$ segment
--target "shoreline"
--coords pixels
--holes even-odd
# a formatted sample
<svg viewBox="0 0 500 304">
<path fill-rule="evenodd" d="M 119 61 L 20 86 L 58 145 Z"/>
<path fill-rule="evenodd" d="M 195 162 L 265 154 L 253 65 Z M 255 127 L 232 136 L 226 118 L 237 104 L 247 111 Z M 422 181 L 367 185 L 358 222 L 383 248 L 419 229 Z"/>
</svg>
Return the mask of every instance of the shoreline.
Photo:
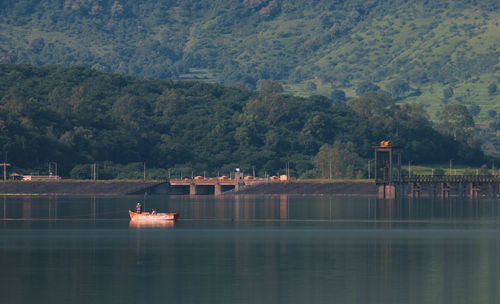
<svg viewBox="0 0 500 304">
<path fill-rule="evenodd" d="M 378 189 L 374 182 L 358 181 L 360 182 L 354 181 L 345 182 L 341 181 L 337 182 L 325 182 L 301 181 L 293 182 L 277 182 L 265 183 L 247 187 L 244 188 L 237 193 L 240 195 L 245 195 L 249 194 L 256 195 L 308 195 L 331 196 L 377 196 L 378 192 Z"/>
<path fill-rule="evenodd" d="M 75 196 L 98 195 L 106 196 L 129 195 L 137 195 L 147 193 L 153 195 L 170 195 L 159 185 L 164 185 L 165 181 L 118 181 L 114 180 L 96 181 L 87 181 L 61 180 L 59 181 L 0 181 L 0 195 L 9 196 L 47 196 L 54 195 Z M 226 193 L 233 195 L 291 195 L 304 196 L 308 195 L 329 196 L 377 196 L 377 186 L 372 182 L 364 181 L 334 182 L 300 181 L 290 181 L 288 182 L 272 182 L 247 186 L 236 193 Z"/>
<path fill-rule="evenodd" d="M 79 196 L 94 195 L 107 196 L 128 195 L 139 194 L 139 193 L 164 182 L 165 181 L 119 181 L 113 180 L 107 181 L 85 181 L 63 180 L 57 181 L 0 181 L 0 195 L 9 196 L 49 196 L 53 195 L 72 196 Z"/>
</svg>

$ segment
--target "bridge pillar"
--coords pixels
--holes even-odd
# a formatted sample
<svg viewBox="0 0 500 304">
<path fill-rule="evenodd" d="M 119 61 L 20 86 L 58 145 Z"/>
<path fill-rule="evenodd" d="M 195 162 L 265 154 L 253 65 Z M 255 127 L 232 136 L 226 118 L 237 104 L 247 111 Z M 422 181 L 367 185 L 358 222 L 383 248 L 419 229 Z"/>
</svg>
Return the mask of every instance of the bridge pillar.
<svg viewBox="0 0 500 304">
<path fill-rule="evenodd" d="M 190 195 L 197 195 L 197 187 L 195 183 L 191 183 L 190 186 Z"/>
<path fill-rule="evenodd" d="M 470 184 L 470 198 L 478 198 L 479 194 L 480 187 L 474 183 L 472 181 Z"/>
<path fill-rule="evenodd" d="M 396 189 L 394 185 L 388 185 L 382 184 L 378 186 L 378 198 L 387 199 L 394 199 L 396 196 Z"/>
<path fill-rule="evenodd" d="M 411 186 L 411 197 L 414 198 L 420 198 L 421 186 L 417 183 L 412 183 Z"/>
<path fill-rule="evenodd" d="M 444 198 L 448 198 L 450 194 L 450 188 L 448 184 L 446 183 L 441 183 L 441 197 Z"/>
<path fill-rule="evenodd" d="M 217 182 L 214 186 L 214 195 L 221 195 L 222 191 L 222 188 L 220 184 L 218 183 Z"/>
</svg>

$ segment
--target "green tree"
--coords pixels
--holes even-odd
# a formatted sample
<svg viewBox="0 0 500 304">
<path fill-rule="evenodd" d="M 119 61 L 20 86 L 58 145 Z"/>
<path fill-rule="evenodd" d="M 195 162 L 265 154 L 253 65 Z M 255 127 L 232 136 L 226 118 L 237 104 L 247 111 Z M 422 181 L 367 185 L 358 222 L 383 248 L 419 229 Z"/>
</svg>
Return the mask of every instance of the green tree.
<svg viewBox="0 0 500 304">
<path fill-rule="evenodd" d="M 445 99 L 449 99 L 450 98 L 454 95 L 454 91 L 452 87 L 446 87 L 443 91 L 443 96 Z"/>
<path fill-rule="evenodd" d="M 378 126 L 388 126 L 392 123 L 392 119 L 391 114 L 395 103 L 393 99 L 390 95 L 385 92 L 377 92 L 369 91 L 364 95 L 360 97 L 352 99 L 348 102 L 349 107 L 361 117 L 367 120 L 371 123 Z"/>
<path fill-rule="evenodd" d="M 283 88 L 280 83 L 274 80 L 269 79 L 265 79 L 260 86 L 260 90 L 262 94 L 266 96 L 268 95 L 280 93 L 283 91 Z"/>
<path fill-rule="evenodd" d="M 395 135 L 398 136 L 408 137 L 413 135 L 412 133 L 428 128 L 431 126 L 428 114 L 420 104 L 412 103 L 406 103 L 394 109 Z"/>
<path fill-rule="evenodd" d="M 469 111 L 472 116 L 476 116 L 480 113 L 481 109 L 480 106 L 474 103 L 473 102 L 469 108 Z"/>
<path fill-rule="evenodd" d="M 474 121 L 471 114 L 469 112 L 466 107 L 462 105 L 455 104 L 446 106 L 441 113 L 438 124 L 437 128 L 442 134 L 449 135 L 453 136 L 454 139 L 466 142 L 467 138 L 471 136 L 473 132 L 474 128 Z"/>
<path fill-rule="evenodd" d="M 335 141 L 332 146 L 326 144 L 321 147 L 314 159 L 314 163 L 315 169 L 322 178 L 354 178 L 356 175 L 356 171 L 362 162 L 362 160 L 356 152 L 354 144 L 350 142 Z"/>
<path fill-rule="evenodd" d="M 183 107 L 182 103 L 183 103 L 182 99 L 178 92 L 173 89 L 166 88 L 163 92 L 156 100 L 154 108 L 154 113 L 158 115 L 162 116 L 166 118 L 170 117 L 174 117 L 182 112 Z"/>
<path fill-rule="evenodd" d="M 497 85 L 493 83 L 489 85 L 488 88 L 488 93 L 490 96 L 494 95 L 497 91 Z"/>
<path fill-rule="evenodd" d="M 368 92 L 375 92 L 380 90 L 380 87 L 376 85 L 369 81 L 363 81 L 357 86 L 356 90 L 356 94 L 359 96 L 361 96 Z"/>
<path fill-rule="evenodd" d="M 493 110 L 489 110 L 488 112 L 488 116 L 493 119 L 494 118 L 496 117 L 497 113 L 496 111 L 492 109 Z"/>
<path fill-rule="evenodd" d="M 346 95 L 344 91 L 338 89 L 334 89 L 331 94 L 330 96 L 332 101 L 335 102 L 345 102 L 346 100 Z"/>
<path fill-rule="evenodd" d="M 389 83 L 388 88 L 389 92 L 393 95 L 392 96 L 396 98 L 408 92 L 410 89 L 409 83 L 405 80 L 401 79 L 395 79 Z"/>
</svg>

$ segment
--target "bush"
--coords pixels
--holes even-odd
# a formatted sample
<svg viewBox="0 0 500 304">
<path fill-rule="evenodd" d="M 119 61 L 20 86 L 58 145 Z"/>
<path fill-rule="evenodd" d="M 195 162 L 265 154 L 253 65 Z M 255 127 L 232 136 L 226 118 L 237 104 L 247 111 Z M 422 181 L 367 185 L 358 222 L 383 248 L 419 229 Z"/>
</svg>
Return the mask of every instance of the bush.
<svg viewBox="0 0 500 304">
<path fill-rule="evenodd" d="M 481 107 L 474 103 L 469 107 L 469 111 L 471 115 L 476 116 L 480 113 L 481 109 Z"/>
<path fill-rule="evenodd" d="M 307 89 L 312 90 L 316 90 L 317 88 L 316 84 L 313 82 L 310 81 L 306 83 Z"/>
<path fill-rule="evenodd" d="M 359 96 L 363 96 L 366 92 L 372 91 L 375 92 L 380 90 L 380 87 L 368 81 L 364 81 L 359 84 L 356 90 L 356 94 Z"/>
<path fill-rule="evenodd" d="M 491 83 L 488 87 L 488 93 L 490 96 L 495 94 L 497 90 L 497 85 L 492 83 L 492 85 Z"/>
<path fill-rule="evenodd" d="M 410 90 L 410 87 L 407 81 L 401 79 L 397 79 L 390 82 L 387 88 L 393 97 L 399 97 Z"/>
<path fill-rule="evenodd" d="M 90 165 L 88 164 L 81 164 L 77 165 L 72 169 L 70 173 L 70 177 L 73 179 L 81 179 L 79 180 L 86 179 L 90 179 L 90 170 L 91 172 Z"/>
<path fill-rule="evenodd" d="M 479 170 L 479 175 L 491 175 L 491 171 L 484 163 Z"/>
<path fill-rule="evenodd" d="M 443 96 L 446 100 L 447 99 L 451 98 L 454 94 L 453 88 L 452 87 L 448 87 L 443 90 Z"/>
<path fill-rule="evenodd" d="M 333 90 L 331 94 L 331 98 L 333 102 L 342 102 L 346 101 L 346 97 L 345 92 L 341 90 L 336 89 L 334 90 Z"/>
</svg>

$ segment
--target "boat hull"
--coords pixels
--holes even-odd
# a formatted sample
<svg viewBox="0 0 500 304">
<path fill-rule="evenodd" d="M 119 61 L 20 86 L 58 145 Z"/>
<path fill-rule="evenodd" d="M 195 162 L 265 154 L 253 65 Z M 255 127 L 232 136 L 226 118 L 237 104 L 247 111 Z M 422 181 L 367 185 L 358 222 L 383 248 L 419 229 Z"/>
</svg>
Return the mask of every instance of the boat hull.
<svg viewBox="0 0 500 304">
<path fill-rule="evenodd" d="M 158 213 L 154 214 L 147 212 L 145 212 L 137 213 L 129 210 L 130 219 L 133 221 L 172 221 L 178 219 L 179 215 L 178 213 Z"/>
</svg>

